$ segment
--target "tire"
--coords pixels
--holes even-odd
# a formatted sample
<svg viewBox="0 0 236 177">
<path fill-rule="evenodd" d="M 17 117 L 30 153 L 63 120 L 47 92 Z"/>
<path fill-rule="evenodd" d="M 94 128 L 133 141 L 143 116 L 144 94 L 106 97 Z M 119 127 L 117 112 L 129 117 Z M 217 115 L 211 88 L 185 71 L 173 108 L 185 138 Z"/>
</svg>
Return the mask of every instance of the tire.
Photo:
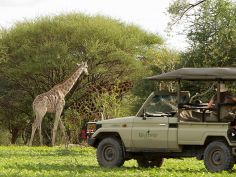
<svg viewBox="0 0 236 177">
<path fill-rule="evenodd" d="M 119 167 L 123 165 L 124 161 L 124 155 L 123 148 L 120 141 L 116 138 L 113 137 L 109 137 L 104 139 L 99 143 L 97 150 L 97 160 L 100 166 L 103 167 Z"/>
<path fill-rule="evenodd" d="M 158 158 L 151 160 L 149 160 L 145 158 L 141 158 L 137 159 L 138 166 L 143 168 L 147 168 L 151 167 L 149 168 L 157 167 L 161 167 L 163 163 L 164 159 L 162 158 Z"/>
<path fill-rule="evenodd" d="M 211 142 L 206 148 L 204 152 L 204 163 L 207 170 L 211 172 L 219 172 L 225 170 L 230 170 L 233 168 L 234 164 L 234 158 L 232 154 L 231 149 L 223 142 L 217 141 L 213 141 L 215 142 Z"/>
</svg>

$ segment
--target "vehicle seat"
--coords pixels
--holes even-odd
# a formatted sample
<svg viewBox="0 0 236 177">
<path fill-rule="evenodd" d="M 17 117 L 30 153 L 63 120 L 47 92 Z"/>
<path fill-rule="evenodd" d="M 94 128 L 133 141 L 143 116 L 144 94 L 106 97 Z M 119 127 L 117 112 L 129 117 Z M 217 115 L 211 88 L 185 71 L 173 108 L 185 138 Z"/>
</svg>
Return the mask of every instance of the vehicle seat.
<svg viewBox="0 0 236 177">
<path fill-rule="evenodd" d="M 194 117 L 192 113 L 192 110 L 179 109 L 178 112 L 177 116 L 181 121 L 196 122 L 200 122 L 200 118 Z"/>
<path fill-rule="evenodd" d="M 198 118 L 193 116 L 193 114 L 192 110 L 187 110 L 183 108 L 184 109 L 179 108 L 178 110 L 177 117 L 182 121 L 189 121 L 194 122 L 198 122 L 201 120 Z M 191 96 L 189 91 L 181 91 L 180 94 L 180 100 L 181 104 L 188 104 L 190 100 L 190 98 Z"/>
<path fill-rule="evenodd" d="M 231 108 L 233 107 L 231 106 L 221 106 L 220 109 L 220 118 L 221 122 L 232 122 L 234 120 L 235 116 L 235 114 Z"/>
<path fill-rule="evenodd" d="M 220 121 L 223 122 L 232 122 L 235 118 L 236 115 L 232 108 L 232 106 L 221 106 L 220 109 Z M 217 122 L 218 120 L 217 113 L 216 111 L 212 111 L 210 115 L 206 120 L 208 122 Z"/>
<path fill-rule="evenodd" d="M 191 96 L 189 91 L 181 91 L 180 94 L 180 102 L 184 104 L 185 104 L 189 103 L 190 99 L 190 95 Z"/>
</svg>

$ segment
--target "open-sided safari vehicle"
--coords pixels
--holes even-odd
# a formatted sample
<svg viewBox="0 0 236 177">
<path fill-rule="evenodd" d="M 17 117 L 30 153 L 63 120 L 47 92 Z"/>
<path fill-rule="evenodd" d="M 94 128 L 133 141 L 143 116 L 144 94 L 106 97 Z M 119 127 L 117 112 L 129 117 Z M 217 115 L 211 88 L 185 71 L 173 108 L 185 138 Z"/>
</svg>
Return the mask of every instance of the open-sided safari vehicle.
<svg viewBox="0 0 236 177">
<path fill-rule="evenodd" d="M 236 105 L 232 99 L 222 101 L 221 96 L 221 83 L 226 82 L 229 84 L 236 80 L 236 68 L 184 68 L 148 78 L 146 79 L 157 81 L 175 81 L 178 89 L 174 92 L 163 91 L 153 92 L 148 98 L 135 116 L 122 118 L 118 118 L 88 123 L 88 144 L 97 148 L 97 159 L 100 166 L 107 167 L 117 167 L 122 166 L 125 160 L 136 159 L 140 167 L 161 167 L 164 158 L 195 157 L 200 160 L 204 160 L 204 164 L 209 171 L 216 172 L 224 170 L 231 170 L 236 162 L 236 150 L 235 117 L 234 108 Z M 181 83 L 186 81 L 195 82 L 197 86 L 199 81 L 208 83 L 211 82 L 217 87 L 215 106 L 209 107 L 207 103 L 193 101 L 189 91 L 182 91 Z"/>
</svg>

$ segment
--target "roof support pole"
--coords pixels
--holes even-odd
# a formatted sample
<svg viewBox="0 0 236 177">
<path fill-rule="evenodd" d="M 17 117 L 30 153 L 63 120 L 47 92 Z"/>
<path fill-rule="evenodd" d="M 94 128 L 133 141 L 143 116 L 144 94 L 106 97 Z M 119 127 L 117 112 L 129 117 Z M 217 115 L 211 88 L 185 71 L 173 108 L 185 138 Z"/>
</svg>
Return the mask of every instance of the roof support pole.
<svg viewBox="0 0 236 177">
<path fill-rule="evenodd" d="M 181 86 L 181 82 L 179 78 L 177 88 L 177 104 L 180 104 L 180 96 Z"/>
<path fill-rule="evenodd" d="M 217 83 L 217 104 L 216 102 L 217 114 L 218 122 L 220 122 L 220 111 L 221 113 L 220 109 L 221 111 L 220 98 L 220 88 L 221 80 L 218 80 Z"/>
</svg>

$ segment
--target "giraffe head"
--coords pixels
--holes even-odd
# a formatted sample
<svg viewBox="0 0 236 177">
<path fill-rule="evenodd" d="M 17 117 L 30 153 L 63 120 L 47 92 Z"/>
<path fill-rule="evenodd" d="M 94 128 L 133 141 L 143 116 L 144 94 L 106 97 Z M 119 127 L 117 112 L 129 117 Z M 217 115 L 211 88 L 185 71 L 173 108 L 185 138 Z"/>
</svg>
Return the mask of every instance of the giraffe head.
<svg viewBox="0 0 236 177">
<path fill-rule="evenodd" d="M 87 61 L 85 62 L 83 62 L 80 64 L 77 63 L 77 65 L 82 71 L 83 72 L 87 75 L 90 74 L 88 72 L 88 68 Z"/>
</svg>

